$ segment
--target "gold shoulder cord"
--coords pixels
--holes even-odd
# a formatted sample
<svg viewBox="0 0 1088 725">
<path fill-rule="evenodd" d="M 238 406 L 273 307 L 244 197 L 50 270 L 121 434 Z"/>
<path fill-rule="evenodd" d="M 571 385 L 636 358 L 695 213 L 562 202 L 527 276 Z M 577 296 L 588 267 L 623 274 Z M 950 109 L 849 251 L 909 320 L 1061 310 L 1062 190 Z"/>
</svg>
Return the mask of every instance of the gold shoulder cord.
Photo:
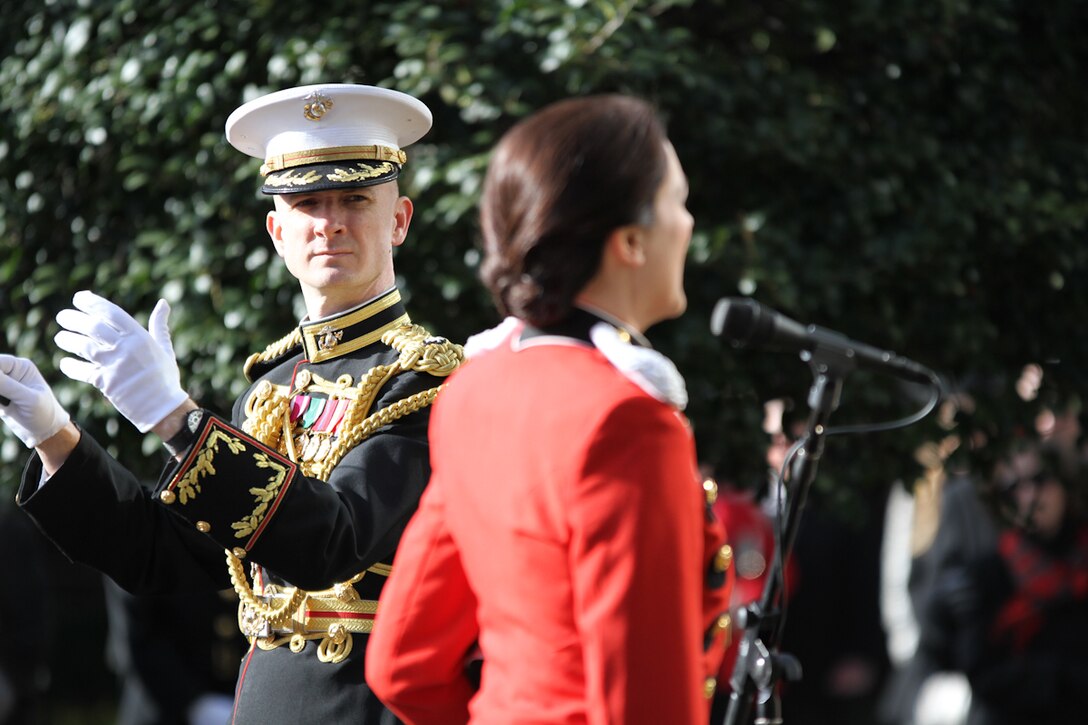
<svg viewBox="0 0 1088 725">
<path fill-rule="evenodd" d="M 453 372 L 464 358 L 461 346 L 431 335 L 419 325 L 407 324 L 386 332 L 381 339 L 400 353 L 398 360 L 390 365 L 374 366 L 355 387 L 347 374 L 330 383 L 304 369 L 296 378 L 293 390 L 264 381 L 253 392 L 246 403 L 243 431 L 297 463 L 303 474 L 326 481 L 345 454 L 383 426 L 431 404 L 439 393 L 440 385 L 409 396 L 375 412 L 370 411 L 383 386 L 400 372 L 413 370 L 444 378 Z M 232 584 L 239 597 L 239 627 L 261 649 L 272 649 L 289 643 L 292 651 L 301 652 L 308 640 L 320 639 L 318 658 L 324 662 L 341 662 L 352 651 L 352 632 L 369 632 L 370 619 L 325 625 L 310 629 L 310 610 L 360 612 L 376 609 L 376 603 L 361 600 L 353 586 L 368 572 L 362 572 L 326 591 L 310 592 L 294 587 L 263 586 L 264 594 L 258 595 L 249 583 L 241 559 L 228 549 L 225 554 Z M 341 434 L 320 460 L 313 460 L 298 449 L 290 413 L 290 402 L 296 395 L 313 390 L 349 400 L 340 428 Z M 246 372 L 258 361 L 276 357 L 298 342 L 289 336 L 247 360 Z M 366 570 L 387 577 L 392 568 L 378 563 Z"/>
<path fill-rule="evenodd" d="M 261 353 L 255 353 L 249 356 L 246 361 L 243 368 L 243 372 L 248 381 L 253 379 L 250 376 L 250 372 L 253 366 L 258 363 L 274 359 L 282 355 L 287 351 L 294 347 L 302 344 L 302 335 L 300 329 L 295 328 L 292 332 L 279 340 L 269 345 Z"/>
</svg>

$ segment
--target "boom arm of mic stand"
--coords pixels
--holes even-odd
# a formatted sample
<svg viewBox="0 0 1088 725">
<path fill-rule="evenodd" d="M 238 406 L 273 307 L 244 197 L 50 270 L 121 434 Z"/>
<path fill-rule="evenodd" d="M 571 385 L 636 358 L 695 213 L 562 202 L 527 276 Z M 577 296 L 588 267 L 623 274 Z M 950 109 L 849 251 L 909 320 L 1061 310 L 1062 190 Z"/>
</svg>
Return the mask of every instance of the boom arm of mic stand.
<svg viewBox="0 0 1088 725">
<path fill-rule="evenodd" d="M 730 683 L 732 689 L 723 725 L 748 725 L 752 707 L 757 706 L 755 725 L 777 725 L 782 722 L 778 697 L 778 680 L 783 677 L 787 679 L 801 679 L 800 664 L 793 656 L 777 652 L 782 632 L 782 622 L 775 608 L 782 582 L 782 570 L 776 570 L 766 580 L 760 603 L 743 609 L 738 623 L 743 630 L 743 638 L 739 646 Z M 811 411 L 802 445 L 797 452 L 791 475 L 794 485 L 790 495 L 781 554 L 775 559 L 783 564 L 787 561 L 796 537 L 802 511 L 823 451 L 825 434 L 831 413 L 837 408 L 845 375 L 854 368 L 853 362 L 833 353 L 818 349 L 808 356 L 815 378 L 807 399 Z"/>
</svg>

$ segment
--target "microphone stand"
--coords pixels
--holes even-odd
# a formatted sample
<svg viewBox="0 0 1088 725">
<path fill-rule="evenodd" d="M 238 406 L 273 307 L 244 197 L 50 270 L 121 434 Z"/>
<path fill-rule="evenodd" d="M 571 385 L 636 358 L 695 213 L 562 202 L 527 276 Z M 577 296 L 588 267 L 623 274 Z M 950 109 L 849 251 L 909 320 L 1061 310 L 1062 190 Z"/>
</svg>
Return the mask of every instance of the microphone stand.
<svg viewBox="0 0 1088 725">
<path fill-rule="evenodd" d="M 815 377 L 807 398 L 811 413 L 792 467 L 790 492 L 781 551 L 776 553 L 774 570 L 766 580 L 760 601 L 741 608 L 735 618 L 736 627 L 743 632 L 730 681 L 731 692 L 724 721 L 724 725 L 778 725 L 782 723 L 779 680 L 796 681 L 801 679 L 801 665 L 795 656 L 778 651 L 784 622 L 776 607 L 783 581 L 783 569 L 795 541 L 802 511 L 823 451 L 828 421 L 832 412 L 838 408 L 844 377 L 857 366 L 852 358 L 841 350 L 818 346 L 812 351 L 802 352 L 801 359 L 809 363 Z M 754 720 L 750 719 L 753 705 L 755 709 Z"/>
</svg>

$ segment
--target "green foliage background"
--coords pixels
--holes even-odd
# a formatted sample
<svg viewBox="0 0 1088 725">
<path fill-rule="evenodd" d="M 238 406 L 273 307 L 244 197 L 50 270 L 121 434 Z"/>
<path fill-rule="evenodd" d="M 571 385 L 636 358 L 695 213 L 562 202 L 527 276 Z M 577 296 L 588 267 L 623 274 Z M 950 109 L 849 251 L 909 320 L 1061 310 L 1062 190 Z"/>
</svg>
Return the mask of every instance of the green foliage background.
<svg viewBox="0 0 1088 725">
<path fill-rule="evenodd" d="M 174 344 L 191 394 L 224 410 L 243 385 L 240 367 L 246 356 L 285 333 L 302 312 L 296 286 L 274 255 L 263 228 L 268 202 L 256 193 L 258 162 L 234 151 L 222 138 L 225 117 L 244 100 L 291 85 L 328 81 L 386 85 L 421 97 L 435 112 L 435 129 L 411 150 L 406 191 L 416 200 L 417 218 L 396 263 L 415 319 L 457 341 L 497 320 L 476 275 L 475 205 L 490 147 L 521 116 L 563 96 L 609 91 L 638 93 L 660 106 L 691 182 L 696 226 L 688 272 L 689 313 L 650 332 L 687 376 L 701 456 L 735 478 L 758 477 L 762 464 L 761 401 L 789 395 L 802 415 L 811 373 L 794 357 L 727 349 L 708 333 L 710 312 L 719 297 L 748 294 L 796 319 L 822 325 L 926 363 L 975 395 L 978 409 L 960 425 L 998 434 L 1029 421 L 1030 409 L 1013 395 L 1012 384 L 1025 362 L 1044 363 L 1043 403 L 1080 398 L 1085 386 L 1088 248 L 1083 238 L 1088 208 L 1088 139 L 1084 85 L 1088 7 L 1075 0 L 936 0 L 922 4 L 906 0 L 662 0 L 655 2 L 608 0 L 379 1 L 307 3 L 145 0 L 54 0 L 5 8 L 0 49 L 0 348 L 35 359 L 78 419 L 129 462 L 154 450 L 91 389 L 60 379 L 53 315 L 86 287 L 145 317 L 161 294 L 173 303 Z M 918 440 L 939 434 L 934 418 L 905 432 L 844 439 L 831 445 L 823 474 L 843 490 L 904 475 Z M 849 379 L 836 423 L 905 415 L 918 403 L 889 381 L 861 373 Z M 24 451 L 10 435 L 0 449 L 3 485 L 13 485 Z"/>
</svg>

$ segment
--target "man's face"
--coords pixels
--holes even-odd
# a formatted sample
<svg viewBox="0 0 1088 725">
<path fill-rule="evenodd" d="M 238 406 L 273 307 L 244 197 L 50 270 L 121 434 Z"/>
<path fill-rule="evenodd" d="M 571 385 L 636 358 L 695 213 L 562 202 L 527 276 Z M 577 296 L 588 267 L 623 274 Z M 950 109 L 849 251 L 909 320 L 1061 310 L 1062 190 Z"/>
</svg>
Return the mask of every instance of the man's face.
<svg viewBox="0 0 1088 725">
<path fill-rule="evenodd" d="M 358 304 L 388 289 L 394 282 L 392 248 L 403 243 L 412 215 L 412 203 L 405 197 L 399 197 L 396 183 L 389 182 L 369 187 L 298 193 L 274 197 L 275 209 L 267 214 L 267 229 L 278 254 L 282 257 L 290 273 L 299 280 L 311 317 L 332 314 Z"/>
</svg>

